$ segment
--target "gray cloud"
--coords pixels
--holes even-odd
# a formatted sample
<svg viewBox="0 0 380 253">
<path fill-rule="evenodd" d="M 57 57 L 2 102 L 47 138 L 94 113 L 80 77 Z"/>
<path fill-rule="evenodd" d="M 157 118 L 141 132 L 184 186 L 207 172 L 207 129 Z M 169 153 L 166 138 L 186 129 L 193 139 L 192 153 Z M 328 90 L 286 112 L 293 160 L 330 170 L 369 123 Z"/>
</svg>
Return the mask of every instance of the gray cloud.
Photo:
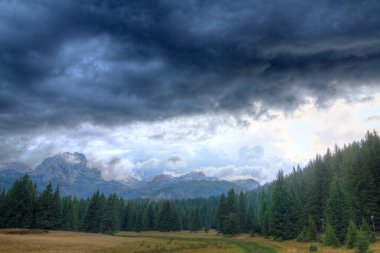
<svg viewBox="0 0 380 253">
<path fill-rule="evenodd" d="M 150 1 L 72 1 L 56 2 L 40 0 L 36 1 L 2 1 L 0 7 L 0 131 L 4 133 L 37 129 L 44 127 L 71 126 L 84 122 L 110 126 L 140 121 L 155 121 L 180 116 L 205 114 L 210 113 L 246 114 L 256 117 L 266 116 L 271 119 L 270 109 L 278 109 L 288 113 L 307 101 L 305 97 L 313 97 L 319 107 L 327 106 L 338 97 L 354 102 L 359 89 L 364 86 L 377 87 L 380 79 L 380 1 L 276 1 Z"/>
<path fill-rule="evenodd" d="M 374 115 L 369 117 L 365 120 L 368 121 L 380 121 L 380 116 Z"/>
</svg>

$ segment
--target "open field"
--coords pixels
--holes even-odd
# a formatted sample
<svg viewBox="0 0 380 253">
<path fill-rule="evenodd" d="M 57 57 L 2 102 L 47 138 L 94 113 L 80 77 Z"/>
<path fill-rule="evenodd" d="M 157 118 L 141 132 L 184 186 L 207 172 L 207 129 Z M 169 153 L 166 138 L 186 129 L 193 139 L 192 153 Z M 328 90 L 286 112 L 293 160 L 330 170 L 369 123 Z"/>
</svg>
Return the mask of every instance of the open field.
<svg viewBox="0 0 380 253">
<path fill-rule="evenodd" d="M 236 237 L 226 237 L 219 235 L 212 231 L 208 233 L 198 232 L 200 233 L 181 232 L 171 233 L 149 232 L 140 233 L 128 232 L 121 232 L 114 236 L 110 236 L 98 234 L 52 231 L 46 234 L 6 234 L 4 230 L 0 234 L 0 252 L 19 253 L 23 252 L 46 253 L 77 253 L 81 252 L 96 253 L 138 253 L 179 252 L 184 253 L 217 252 L 223 253 L 227 252 L 238 253 L 252 252 L 259 253 L 295 253 L 308 252 L 309 243 L 297 243 L 293 241 L 278 242 L 260 237 L 252 237 L 248 235 L 243 235 Z M 335 249 L 328 247 L 324 247 L 318 244 L 318 252 L 323 253 L 353 253 L 353 250 L 348 250 L 343 248 Z M 370 246 L 375 253 L 380 253 L 380 241 Z"/>
</svg>

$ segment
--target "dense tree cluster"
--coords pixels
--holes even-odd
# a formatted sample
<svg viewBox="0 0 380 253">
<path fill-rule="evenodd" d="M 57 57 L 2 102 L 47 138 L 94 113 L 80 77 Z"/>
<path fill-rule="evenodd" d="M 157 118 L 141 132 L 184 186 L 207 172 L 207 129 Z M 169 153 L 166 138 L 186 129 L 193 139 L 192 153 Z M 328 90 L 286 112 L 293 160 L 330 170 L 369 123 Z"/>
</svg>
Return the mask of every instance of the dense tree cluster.
<svg viewBox="0 0 380 253">
<path fill-rule="evenodd" d="M 0 192 L 0 227 L 37 228 L 112 233 L 119 230 L 136 231 L 156 230 L 161 231 L 177 231 L 183 229 L 194 231 L 213 228 L 226 235 L 235 235 L 243 232 L 256 233 L 282 240 L 297 238 L 298 241 L 314 241 L 318 239 L 318 234 L 323 234 L 324 244 L 336 247 L 344 244 L 349 248 L 356 247 L 361 253 L 374 238 L 373 228 L 369 225 L 380 224 L 380 139 L 376 132 L 368 132 L 362 141 L 353 143 L 340 149 L 336 146 L 333 152 L 328 150 L 324 156 L 317 155 L 303 170 L 299 166 L 287 176 L 280 170 L 275 181 L 249 193 L 236 193 L 232 188 L 227 194 L 217 197 L 176 200 L 132 200 L 126 201 L 113 194 L 106 196 L 99 192 L 94 193 L 90 199 L 79 199 L 68 196 L 61 197 L 59 187 L 54 188 L 50 183 L 41 194 L 27 176 L 16 181 L 11 189 Z"/>
<path fill-rule="evenodd" d="M 222 233 L 228 235 L 234 235 L 238 234 L 242 232 L 250 232 L 255 230 L 258 227 L 256 215 L 254 211 L 252 202 L 248 202 L 246 193 L 240 192 L 240 194 L 235 193 L 234 189 L 231 189 L 226 196 L 223 193 L 221 196 L 218 211 L 218 230 Z"/>
<path fill-rule="evenodd" d="M 79 199 L 69 196 L 61 197 L 59 187 L 54 188 L 49 183 L 42 193 L 38 193 L 37 188 L 26 175 L 14 182 L 13 187 L 7 191 L 3 190 L 0 195 L 0 227 L 11 228 L 34 228 L 76 231 L 98 232 L 111 234 L 118 230 L 137 231 L 157 230 L 162 231 L 177 231 L 183 229 L 198 231 L 206 226 L 215 228 L 217 223 L 216 218 L 216 211 L 219 201 L 217 197 L 189 199 L 185 200 L 134 200 L 126 201 L 114 194 L 107 196 L 98 191 L 89 199 Z"/>
<path fill-rule="evenodd" d="M 260 233 L 273 236 L 278 239 L 287 239 L 296 238 L 300 241 L 313 241 L 317 239 L 315 229 L 324 235 L 324 243 L 331 246 L 340 246 L 345 244 L 350 248 L 354 247 L 358 237 L 357 228 L 368 225 L 366 229 L 361 228 L 369 241 L 373 241 L 374 235 L 368 223 L 380 225 L 380 139 L 376 132 L 367 132 L 364 140 L 350 144 L 341 149 L 336 146 L 334 151 L 327 150 L 324 156 L 317 155 L 303 170 L 299 167 L 286 177 L 280 171 L 275 181 L 248 195 L 249 198 L 255 200 L 256 208 L 260 226 Z"/>
</svg>

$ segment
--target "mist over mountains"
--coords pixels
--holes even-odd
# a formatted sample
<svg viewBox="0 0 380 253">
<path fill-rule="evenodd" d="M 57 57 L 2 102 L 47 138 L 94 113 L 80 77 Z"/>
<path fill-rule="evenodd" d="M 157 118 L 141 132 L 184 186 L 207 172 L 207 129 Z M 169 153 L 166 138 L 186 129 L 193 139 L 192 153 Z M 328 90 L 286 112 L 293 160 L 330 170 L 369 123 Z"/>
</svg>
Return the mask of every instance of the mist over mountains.
<svg viewBox="0 0 380 253">
<path fill-rule="evenodd" d="M 0 168 L 0 188 L 9 189 L 13 184 L 15 180 L 27 173 L 40 191 L 50 182 L 55 186 L 59 185 L 60 189 L 62 195 L 69 195 L 76 196 L 80 198 L 86 198 L 90 196 L 98 190 L 107 195 L 113 193 L 128 199 L 144 198 L 163 199 L 177 199 L 197 197 L 206 197 L 226 193 L 231 187 L 238 191 L 247 191 L 258 187 L 259 183 L 253 179 L 248 179 L 232 181 L 221 180 L 215 177 L 207 177 L 203 172 L 191 172 L 177 177 L 161 174 L 156 176 L 151 180 L 138 180 L 132 177 L 127 180 L 119 181 L 112 180 L 108 181 L 102 178 L 101 172 L 95 168 L 91 168 L 85 156 L 80 153 L 70 153 L 66 152 L 45 159 L 37 166 L 33 169 L 24 164 L 14 163 L 3 164 Z"/>
</svg>

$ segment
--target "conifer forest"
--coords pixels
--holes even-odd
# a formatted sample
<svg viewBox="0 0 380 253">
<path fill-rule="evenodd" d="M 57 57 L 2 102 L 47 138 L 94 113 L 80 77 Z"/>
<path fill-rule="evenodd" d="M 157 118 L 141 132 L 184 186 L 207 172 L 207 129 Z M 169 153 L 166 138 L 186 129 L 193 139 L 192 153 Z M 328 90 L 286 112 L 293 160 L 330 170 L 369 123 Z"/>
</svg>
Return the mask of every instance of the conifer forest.
<svg viewBox="0 0 380 253">
<path fill-rule="evenodd" d="M 172 231 L 189 230 L 194 232 L 202 230 L 216 229 L 221 234 L 233 236 L 242 233 L 259 234 L 280 241 L 292 239 L 299 241 L 323 241 L 325 245 L 336 247 L 345 246 L 352 248 L 360 242 L 365 244 L 375 241 L 375 232 L 380 225 L 380 138 L 375 131 L 366 134 L 363 140 L 340 147 L 336 146 L 322 155 L 318 155 L 303 168 L 299 166 L 286 176 L 280 169 L 276 180 L 250 192 L 235 192 L 233 188 L 221 196 L 176 200 L 153 200 L 147 199 L 125 200 L 114 194 L 107 196 L 98 191 L 89 199 L 80 199 L 69 196 L 61 196 L 59 186 L 48 185 L 42 192 L 38 192 L 35 185 L 27 175 L 17 180 L 11 189 L 2 191 L 0 197 L 0 228 L 35 228 L 51 230 L 82 231 L 98 233 L 113 234 L 118 231 Z"/>
</svg>

